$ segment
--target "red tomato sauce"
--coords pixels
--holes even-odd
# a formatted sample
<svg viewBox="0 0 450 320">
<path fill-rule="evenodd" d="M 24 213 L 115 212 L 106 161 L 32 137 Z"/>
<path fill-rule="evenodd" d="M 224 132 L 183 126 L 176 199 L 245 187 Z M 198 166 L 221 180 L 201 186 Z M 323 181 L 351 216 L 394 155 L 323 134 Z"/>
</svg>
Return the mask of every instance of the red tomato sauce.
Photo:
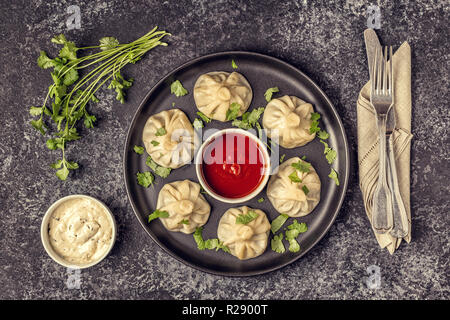
<svg viewBox="0 0 450 320">
<path fill-rule="evenodd" d="M 204 149 L 203 153 L 202 170 L 203 176 L 209 187 L 219 195 L 228 198 L 240 198 L 249 194 L 255 190 L 263 180 L 266 165 L 264 157 L 259 145 L 247 136 L 237 133 L 227 133 L 212 140 Z"/>
</svg>

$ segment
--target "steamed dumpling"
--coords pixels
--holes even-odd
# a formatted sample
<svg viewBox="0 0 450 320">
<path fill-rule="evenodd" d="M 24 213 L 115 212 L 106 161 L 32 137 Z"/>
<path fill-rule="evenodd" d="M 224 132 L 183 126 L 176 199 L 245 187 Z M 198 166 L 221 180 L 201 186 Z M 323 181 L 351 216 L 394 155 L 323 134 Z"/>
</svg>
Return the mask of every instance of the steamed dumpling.
<svg viewBox="0 0 450 320">
<path fill-rule="evenodd" d="M 321 183 L 318 175 L 312 165 L 309 166 L 309 172 L 303 172 L 294 168 L 292 165 L 299 162 L 307 164 L 308 163 L 297 157 L 293 157 L 280 165 L 277 173 L 270 178 L 267 189 L 267 196 L 274 207 L 278 212 L 286 214 L 291 217 L 299 217 L 307 215 L 316 207 L 320 200 L 320 195 Z M 293 182 L 289 177 L 293 172 L 297 172 L 297 176 L 302 182 Z"/>
<path fill-rule="evenodd" d="M 170 217 L 166 218 L 159 218 L 167 230 L 181 232 L 188 234 L 194 232 L 196 228 L 204 225 L 208 220 L 210 213 L 210 206 L 203 196 L 200 192 L 200 184 L 188 180 L 170 182 L 163 186 L 158 196 L 157 209 L 163 211 L 167 211 Z"/>
<path fill-rule="evenodd" d="M 241 116 L 248 108 L 252 99 L 252 90 L 250 85 L 242 74 L 235 72 L 230 73 L 226 72 L 210 72 L 200 76 L 197 80 L 194 87 L 194 97 L 197 108 L 207 116 L 213 119 L 221 121 L 226 121 L 226 114 L 232 103 L 237 103 L 241 106 L 239 116 Z"/>
<path fill-rule="evenodd" d="M 263 117 L 263 125 L 266 130 L 267 128 L 267 137 L 272 138 L 278 135 L 280 145 L 285 148 L 293 148 L 302 146 L 313 140 L 315 137 L 315 133 L 310 134 L 309 130 L 311 126 L 311 115 L 314 111 L 312 105 L 294 96 L 285 95 L 284 97 L 272 99 L 267 105 Z"/>
<path fill-rule="evenodd" d="M 256 257 L 262 254 L 265 250 L 267 246 L 269 233 L 271 227 L 265 213 L 258 209 L 253 209 L 246 206 L 244 206 L 237 208 L 231 208 L 226 211 L 220 220 L 217 231 L 219 240 L 230 249 L 230 253 L 241 260 L 244 260 Z M 236 224 L 236 218 L 241 214 L 246 215 L 249 211 L 253 211 L 258 214 L 258 217 L 246 224 Z"/>
<path fill-rule="evenodd" d="M 170 109 L 172 110 L 163 111 L 149 117 L 144 127 L 143 134 L 143 142 L 147 152 L 158 165 L 169 168 L 175 169 L 180 167 L 185 164 L 189 163 L 192 159 L 194 154 L 195 140 L 194 130 L 192 125 L 186 115 L 180 109 Z"/>
</svg>

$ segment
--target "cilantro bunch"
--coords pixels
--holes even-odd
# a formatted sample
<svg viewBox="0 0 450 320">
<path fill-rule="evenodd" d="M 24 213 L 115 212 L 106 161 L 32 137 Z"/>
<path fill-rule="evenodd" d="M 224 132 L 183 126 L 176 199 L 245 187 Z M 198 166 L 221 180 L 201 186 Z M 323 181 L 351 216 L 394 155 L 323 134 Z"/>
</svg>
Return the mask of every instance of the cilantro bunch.
<svg viewBox="0 0 450 320">
<path fill-rule="evenodd" d="M 94 95 L 99 88 L 109 81 L 108 88 L 115 91 L 117 100 L 124 104 L 125 98 L 125 90 L 132 86 L 133 79 L 125 79 L 120 72 L 125 65 L 139 61 L 146 52 L 158 46 L 168 45 L 160 40 L 170 33 L 163 31 L 157 31 L 157 26 L 144 36 L 128 44 L 120 44 L 118 40 L 112 37 L 101 38 L 98 46 L 83 47 L 78 48 L 73 41 L 68 41 L 65 36 L 61 34 L 51 39 L 52 43 L 62 46 L 57 57 L 52 59 L 48 57 L 45 51 L 41 51 L 37 62 L 39 67 L 46 69 L 52 68 L 51 75 L 53 82 L 49 87 L 43 105 L 38 107 L 34 106 L 30 108 L 30 114 L 36 118 L 31 121 L 31 125 L 43 135 L 47 134 L 51 136 L 45 143 L 50 150 L 61 150 L 62 158 L 50 166 L 56 170 L 57 177 L 62 180 L 66 180 L 70 171 L 79 168 L 78 163 L 66 160 L 65 148 L 67 143 L 81 138 L 78 125 L 79 120 L 83 120 L 84 126 L 88 129 L 93 127 L 96 121 L 96 117 L 88 112 L 87 107 L 88 103 L 100 101 Z M 88 49 L 99 49 L 99 51 L 79 58 L 77 53 Z M 79 71 L 88 68 L 93 69 L 84 76 L 80 77 Z M 47 122 L 53 123 L 50 127 Z"/>
</svg>

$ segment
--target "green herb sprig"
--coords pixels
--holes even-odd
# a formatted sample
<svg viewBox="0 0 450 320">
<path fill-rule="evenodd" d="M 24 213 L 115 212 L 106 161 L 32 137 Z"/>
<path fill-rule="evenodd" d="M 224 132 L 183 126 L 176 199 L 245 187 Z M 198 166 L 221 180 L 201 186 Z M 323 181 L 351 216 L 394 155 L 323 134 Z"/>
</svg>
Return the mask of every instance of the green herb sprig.
<svg viewBox="0 0 450 320">
<path fill-rule="evenodd" d="M 139 61 L 146 52 L 158 46 L 167 46 L 167 43 L 161 41 L 163 37 L 171 35 L 164 31 L 157 31 L 157 26 L 144 36 L 128 44 L 120 44 L 117 39 L 110 37 L 101 38 L 99 46 L 77 47 L 74 42 L 68 41 L 63 34 L 53 37 L 51 42 L 61 46 L 58 56 L 52 59 L 48 57 L 45 51 L 41 51 L 37 61 L 39 67 L 46 69 L 53 68 L 51 75 L 53 82 L 49 87 L 42 106 L 38 107 L 34 106 L 30 108 L 30 113 L 35 119 L 31 120 L 31 125 L 43 135 L 47 133 L 51 136 L 45 143 L 50 150 L 62 150 L 62 159 L 52 164 L 52 168 L 57 169 L 56 174 L 59 179 L 66 180 L 70 171 L 79 168 L 77 163 L 66 159 L 65 147 L 68 142 L 77 140 L 81 138 L 78 132 L 78 121 L 82 119 L 86 128 L 92 128 L 97 119 L 87 111 L 87 103 L 99 101 L 94 94 L 105 84 L 110 81 L 108 88 L 116 91 L 116 99 L 124 104 L 125 98 L 125 90 L 132 86 L 133 79 L 125 79 L 120 72 L 125 65 Z M 82 57 L 78 57 L 78 52 L 99 48 L 99 51 Z M 80 79 L 79 71 L 87 68 L 93 69 Z M 51 120 L 55 126 L 48 126 L 46 120 Z"/>
</svg>

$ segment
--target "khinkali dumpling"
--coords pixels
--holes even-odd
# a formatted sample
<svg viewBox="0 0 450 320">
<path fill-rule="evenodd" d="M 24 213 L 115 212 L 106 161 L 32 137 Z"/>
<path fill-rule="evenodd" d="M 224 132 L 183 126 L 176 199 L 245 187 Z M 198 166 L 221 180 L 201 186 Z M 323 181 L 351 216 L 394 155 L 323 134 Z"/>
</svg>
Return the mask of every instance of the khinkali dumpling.
<svg viewBox="0 0 450 320">
<path fill-rule="evenodd" d="M 226 72 L 210 72 L 200 76 L 197 80 L 194 86 L 194 97 L 197 108 L 207 116 L 213 119 L 221 121 L 226 121 L 226 114 L 232 103 L 238 103 L 240 106 L 240 111 L 238 116 L 241 116 L 248 108 L 252 99 L 252 90 L 250 85 L 242 74 L 235 72 L 230 73 Z"/>
<path fill-rule="evenodd" d="M 189 163 L 193 158 L 196 139 L 193 127 L 186 115 L 180 109 L 170 109 L 172 110 L 163 111 L 149 117 L 144 127 L 143 134 L 143 142 L 147 152 L 158 165 L 169 168 L 175 169 L 180 167 L 185 164 Z"/>
<path fill-rule="evenodd" d="M 297 157 L 293 157 L 280 165 L 277 173 L 270 178 L 267 189 L 267 196 L 276 210 L 281 213 L 286 214 L 291 217 L 300 217 L 309 214 L 316 206 L 320 200 L 321 181 L 313 166 Z M 297 170 L 294 166 L 298 167 L 299 163 L 303 170 Z M 296 180 L 302 182 L 293 182 Z M 307 170 L 309 172 L 302 172 Z M 297 176 L 293 173 L 295 172 Z"/>
<path fill-rule="evenodd" d="M 293 148 L 302 146 L 311 141 L 315 138 L 315 133 L 311 134 L 309 132 L 311 125 L 311 115 L 314 111 L 312 105 L 294 96 L 285 95 L 284 97 L 272 99 L 267 105 L 263 117 L 263 125 L 266 130 L 267 128 L 267 137 L 272 138 L 278 135 L 280 145 L 285 148 Z"/>
<path fill-rule="evenodd" d="M 203 196 L 200 192 L 200 184 L 188 180 L 181 181 L 177 181 L 165 184 L 158 194 L 157 209 L 163 211 L 167 211 L 170 217 L 166 218 L 160 218 L 161 221 L 168 230 L 182 232 L 188 234 L 194 232 L 196 228 L 204 225 L 208 220 L 210 213 L 210 206 Z"/>
<path fill-rule="evenodd" d="M 262 254 L 265 250 L 267 246 L 269 233 L 271 226 L 264 212 L 258 209 L 253 209 L 246 206 L 244 206 L 237 208 L 231 208 L 226 211 L 220 220 L 217 231 L 219 240 L 230 249 L 230 253 L 240 259 L 244 260 L 256 257 Z M 240 214 L 245 215 L 252 211 L 258 215 L 255 219 L 245 224 L 237 224 L 236 219 Z"/>
</svg>

